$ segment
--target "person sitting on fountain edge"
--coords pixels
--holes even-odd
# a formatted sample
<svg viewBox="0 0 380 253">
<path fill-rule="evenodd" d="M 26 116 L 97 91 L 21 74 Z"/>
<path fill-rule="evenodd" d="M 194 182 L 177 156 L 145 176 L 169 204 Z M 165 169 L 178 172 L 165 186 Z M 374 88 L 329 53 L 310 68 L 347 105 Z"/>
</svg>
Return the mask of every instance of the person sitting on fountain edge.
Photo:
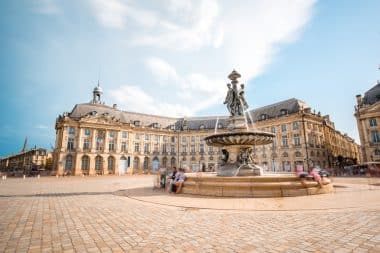
<svg viewBox="0 0 380 253">
<path fill-rule="evenodd" d="M 175 181 L 175 185 L 177 189 L 176 188 L 176 193 L 179 193 L 180 192 L 182 187 L 185 180 L 185 170 L 183 168 L 179 168 L 179 172 L 176 175 L 176 177 L 174 181 Z"/>
</svg>

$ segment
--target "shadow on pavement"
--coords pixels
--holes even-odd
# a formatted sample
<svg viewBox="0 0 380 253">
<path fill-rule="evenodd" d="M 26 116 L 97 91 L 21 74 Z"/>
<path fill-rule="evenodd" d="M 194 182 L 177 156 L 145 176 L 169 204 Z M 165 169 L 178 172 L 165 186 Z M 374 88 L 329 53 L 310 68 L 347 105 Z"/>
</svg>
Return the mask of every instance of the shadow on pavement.
<svg viewBox="0 0 380 253">
<path fill-rule="evenodd" d="M 67 193 L 50 193 L 32 194 L 24 194 L 16 195 L 18 194 L 6 195 L 0 195 L 0 198 L 13 197 L 64 197 L 71 196 L 90 195 L 98 195 L 113 194 L 113 192 L 71 192 Z"/>
</svg>

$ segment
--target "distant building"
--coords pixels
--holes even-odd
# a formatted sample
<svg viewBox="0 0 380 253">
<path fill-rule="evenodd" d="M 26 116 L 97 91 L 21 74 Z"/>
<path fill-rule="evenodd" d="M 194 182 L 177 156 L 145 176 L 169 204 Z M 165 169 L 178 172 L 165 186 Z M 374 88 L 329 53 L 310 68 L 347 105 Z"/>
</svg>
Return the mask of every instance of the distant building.
<svg viewBox="0 0 380 253">
<path fill-rule="evenodd" d="M 9 175 L 31 175 L 38 174 L 45 170 L 49 168 L 49 162 L 51 169 L 52 158 L 52 154 L 47 153 L 46 149 L 38 148 L 34 148 L 27 150 L 24 145 L 23 151 L 19 152 L 20 153 L 10 155 L 6 157 L 0 159 L 0 168 L 1 172 L 7 173 Z"/>
<path fill-rule="evenodd" d="M 356 97 L 357 103 L 355 107 L 355 116 L 357 120 L 357 124 L 360 138 L 362 152 L 363 158 L 363 162 L 367 163 L 376 162 L 380 163 L 380 81 L 377 81 L 377 84 L 369 90 L 365 92 L 364 96 L 358 95 Z"/>
<path fill-rule="evenodd" d="M 93 91 L 93 98 L 90 103 L 76 104 L 70 113 L 64 113 L 56 119 L 56 139 L 54 155 L 54 168 L 60 175 L 64 174 L 81 175 L 138 173 L 143 172 L 148 173 L 157 171 L 159 167 L 181 167 L 195 171 L 215 168 L 222 155 L 221 149 L 206 145 L 204 138 L 216 131 L 220 133 L 226 131 L 226 122 L 227 116 L 176 118 L 144 114 L 119 110 L 116 105 L 107 107 L 101 99 L 102 90 L 99 84 Z M 340 162 L 355 164 L 359 158 L 359 147 L 352 138 L 337 131 L 328 116 L 322 116 L 318 113 L 312 112 L 304 102 L 296 99 L 291 99 L 250 111 L 248 123 L 253 121 L 258 129 L 276 133 L 276 138 L 273 144 L 255 148 L 256 163 L 271 171 L 295 171 L 297 164 L 306 167 L 314 166 L 327 167 L 335 166 Z"/>
</svg>

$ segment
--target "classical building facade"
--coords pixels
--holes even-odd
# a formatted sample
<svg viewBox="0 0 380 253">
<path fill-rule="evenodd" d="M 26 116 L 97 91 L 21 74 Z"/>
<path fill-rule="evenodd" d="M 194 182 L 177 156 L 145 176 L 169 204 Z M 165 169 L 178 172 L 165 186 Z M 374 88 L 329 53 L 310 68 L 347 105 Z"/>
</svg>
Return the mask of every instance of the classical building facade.
<svg viewBox="0 0 380 253">
<path fill-rule="evenodd" d="M 363 97 L 360 95 L 356 96 L 357 103 L 355 107 L 355 115 L 357 122 L 361 145 L 362 150 L 363 162 L 367 163 L 370 162 L 376 162 L 380 163 L 380 81 L 377 81 L 377 84 L 365 93 Z"/>
<path fill-rule="evenodd" d="M 77 104 L 70 113 L 64 113 L 57 118 L 56 125 L 56 141 L 54 155 L 54 166 L 58 174 L 88 175 L 101 174 L 118 174 L 156 171 L 161 167 L 182 167 L 192 171 L 214 169 L 222 157 L 221 149 L 205 145 L 204 137 L 214 133 L 227 131 L 227 116 L 178 118 L 167 117 L 137 113 L 119 110 L 116 105 L 107 107 L 101 100 L 102 90 L 98 85 L 93 92 L 93 100 L 89 103 Z M 254 149 L 255 162 L 267 170 L 280 171 L 294 171 L 297 165 L 326 167 L 333 166 L 339 157 L 356 162 L 359 157 L 359 148 L 352 138 L 337 131 L 328 116 L 322 116 L 318 113 L 313 113 L 305 103 L 296 99 L 291 99 L 257 109 L 247 113 L 247 124 L 251 124 L 259 129 L 276 133 L 275 143 Z"/>
</svg>

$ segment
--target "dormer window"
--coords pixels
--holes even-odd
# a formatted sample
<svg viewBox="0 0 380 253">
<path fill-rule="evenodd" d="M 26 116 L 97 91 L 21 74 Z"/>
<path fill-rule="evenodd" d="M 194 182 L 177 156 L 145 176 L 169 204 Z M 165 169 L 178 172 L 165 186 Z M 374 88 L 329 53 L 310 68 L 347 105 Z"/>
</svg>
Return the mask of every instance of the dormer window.
<svg viewBox="0 0 380 253">
<path fill-rule="evenodd" d="M 134 121 L 134 126 L 139 127 L 141 126 L 141 122 L 139 121 Z"/>
<path fill-rule="evenodd" d="M 160 126 L 160 124 L 158 123 L 154 123 L 152 124 L 153 128 L 159 128 Z"/>
<path fill-rule="evenodd" d="M 260 116 L 260 120 L 264 120 L 268 118 L 267 116 L 269 115 L 265 114 L 261 114 Z"/>
<path fill-rule="evenodd" d="M 171 130 L 175 130 L 175 125 L 170 125 L 170 128 Z"/>
<path fill-rule="evenodd" d="M 204 124 L 201 124 L 199 128 L 200 130 L 201 128 L 201 130 L 205 128 Z"/>
<path fill-rule="evenodd" d="M 218 127 L 219 129 L 223 128 L 223 125 L 220 123 L 218 123 Z"/>
<path fill-rule="evenodd" d="M 286 109 L 282 109 L 281 108 L 280 113 L 281 116 L 286 115 L 288 114 L 288 110 Z"/>
</svg>

